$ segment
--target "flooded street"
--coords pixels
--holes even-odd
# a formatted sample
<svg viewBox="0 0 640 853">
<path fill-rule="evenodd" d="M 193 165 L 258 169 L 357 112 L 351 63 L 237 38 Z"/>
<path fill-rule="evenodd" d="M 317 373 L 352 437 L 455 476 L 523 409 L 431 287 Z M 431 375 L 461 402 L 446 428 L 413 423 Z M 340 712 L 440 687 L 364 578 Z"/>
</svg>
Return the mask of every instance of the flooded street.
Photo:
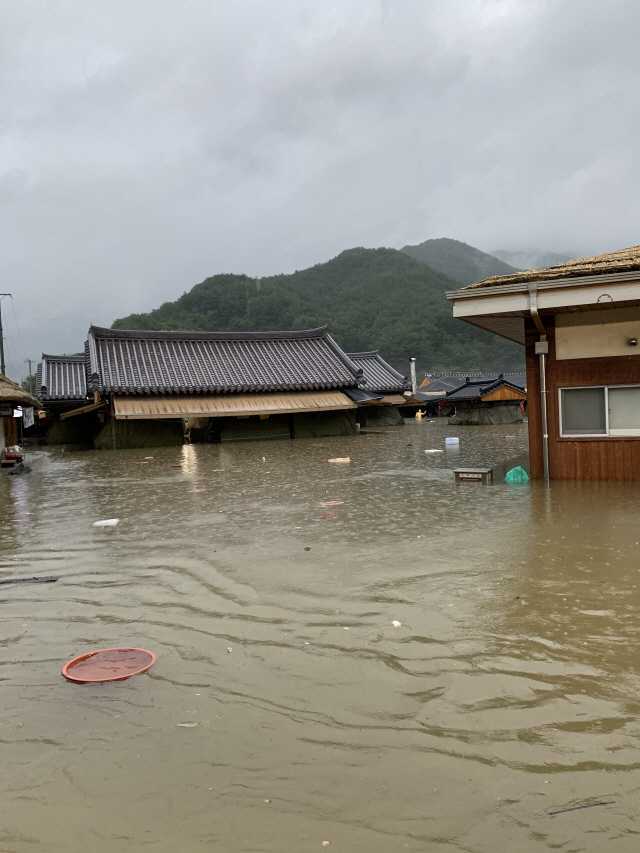
<svg viewBox="0 0 640 853">
<path fill-rule="evenodd" d="M 28 454 L 31 475 L 0 478 L 0 578 L 55 575 L 56 584 L 0 586 L 0 721 L 2 809 L 0 852 L 101 853 L 236 851 L 287 853 L 322 850 L 367 853 L 398 851 L 520 853 L 551 850 L 630 853 L 640 846 L 637 798 L 640 779 L 639 578 L 640 496 L 634 483 L 582 482 L 507 486 L 504 472 L 527 458 L 527 426 L 458 428 L 410 420 L 407 425 L 344 438 L 203 445 L 133 451 L 75 451 L 47 448 Z M 77 686 L 59 673 L 64 662 L 86 651 L 120 645 L 148 647 L 158 658 L 151 671 L 119 683 Z M 495 466 L 495 486 L 453 486 L 453 466 Z M 445 450 L 445 435 L 460 435 L 459 450 L 427 454 L 424 449 Z M 93 521 L 119 517 L 119 526 L 95 528 Z M 351 465 L 328 464 L 335 456 L 351 456 Z"/>
</svg>

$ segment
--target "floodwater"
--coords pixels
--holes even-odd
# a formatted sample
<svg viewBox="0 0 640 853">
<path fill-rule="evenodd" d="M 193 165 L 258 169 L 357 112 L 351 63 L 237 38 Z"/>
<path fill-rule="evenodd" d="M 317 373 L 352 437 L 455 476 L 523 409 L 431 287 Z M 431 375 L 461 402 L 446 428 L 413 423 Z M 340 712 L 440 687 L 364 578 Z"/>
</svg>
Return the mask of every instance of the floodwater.
<svg viewBox="0 0 640 853">
<path fill-rule="evenodd" d="M 640 619 L 640 494 L 634 483 L 598 483 L 509 486 L 502 479 L 507 468 L 526 459 L 526 427 L 455 427 L 422 421 L 348 438 L 194 446 L 136 451 L 71 452 L 52 448 L 30 453 L 31 475 L 0 478 L 0 578 L 57 575 L 56 584 L 0 586 L 0 711 L 1 785 L 0 850 L 7 853 L 139 853 L 255 852 L 263 853 L 432 851 L 436 853 L 536 853 L 550 850 L 625 853 L 640 848 Z M 158 656 L 152 670 L 120 683 L 81 686 L 61 678 L 62 664 L 85 651 L 122 645 L 147 647 Z M 454 486 L 451 469 L 459 465 L 496 466 L 495 486 Z M 424 454 L 425 448 L 443 449 L 446 434 L 460 436 L 459 452 Z M 93 521 L 119 517 L 118 526 L 94 528 Z M 334 456 L 351 456 L 351 465 L 328 464 Z"/>
</svg>

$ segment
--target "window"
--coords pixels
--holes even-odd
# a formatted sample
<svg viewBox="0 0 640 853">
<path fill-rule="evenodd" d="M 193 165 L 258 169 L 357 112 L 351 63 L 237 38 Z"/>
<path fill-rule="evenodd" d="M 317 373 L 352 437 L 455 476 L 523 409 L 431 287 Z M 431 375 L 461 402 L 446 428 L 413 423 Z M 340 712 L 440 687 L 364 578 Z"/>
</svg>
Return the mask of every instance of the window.
<svg viewBox="0 0 640 853">
<path fill-rule="evenodd" d="M 561 436 L 596 436 L 600 435 L 619 436 L 640 436 L 640 386 L 598 386 L 594 387 L 566 388 L 560 389 L 560 406 Z"/>
</svg>

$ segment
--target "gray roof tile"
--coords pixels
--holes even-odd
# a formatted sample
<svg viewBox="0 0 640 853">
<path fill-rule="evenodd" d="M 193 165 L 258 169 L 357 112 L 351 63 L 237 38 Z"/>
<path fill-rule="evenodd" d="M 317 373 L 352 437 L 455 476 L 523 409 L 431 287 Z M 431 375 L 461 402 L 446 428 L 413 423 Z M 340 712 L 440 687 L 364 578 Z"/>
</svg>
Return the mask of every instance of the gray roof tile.
<svg viewBox="0 0 640 853">
<path fill-rule="evenodd" d="M 508 387 L 518 392 L 525 394 L 526 392 L 525 387 L 516 384 L 504 378 L 501 374 L 498 378 L 492 381 L 474 381 L 467 378 L 465 383 L 451 391 L 447 392 L 446 400 L 479 400 L 488 394 L 503 387 Z"/>
<path fill-rule="evenodd" d="M 38 364 L 36 384 L 38 398 L 43 401 L 85 400 L 87 396 L 85 356 L 52 355 L 42 354 L 42 362 Z"/>
<path fill-rule="evenodd" d="M 348 357 L 359 367 L 363 369 L 365 382 L 362 387 L 369 391 L 394 392 L 406 390 L 411 387 L 406 378 L 393 368 L 379 355 L 378 350 L 369 352 L 347 353 Z"/>
<path fill-rule="evenodd" d="M 87 346 L 89 390 L 125 393 L 205 393 L 328 389 L 359 385 L 362 381 L 362 371 L 354 364 L 329 335 L 326 327 L 305 331 L 259 332 L 177 332 L 112 330 L 92 326 L 89 331 Z"/>
</svg>

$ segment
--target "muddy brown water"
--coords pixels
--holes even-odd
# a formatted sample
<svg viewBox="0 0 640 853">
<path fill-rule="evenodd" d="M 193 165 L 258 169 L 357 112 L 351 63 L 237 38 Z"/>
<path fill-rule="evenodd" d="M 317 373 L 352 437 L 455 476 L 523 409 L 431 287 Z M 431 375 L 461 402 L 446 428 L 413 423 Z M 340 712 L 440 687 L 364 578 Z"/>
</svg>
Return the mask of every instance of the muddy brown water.
<svg viewBox="0 0 640 853">
<path fill-rule="evenodd" d="M 562 851 L 637 851 L 640 846 L 639 488 L 633 484 L 598 483 L 509 486 L 501 480 L 507 468 L 526 458 L 526 426 L 461 428 L 414 422 L 356 437 L 112 452 L 39 451 L 30 454 L 31 475 L 0 478 L 0 578 L 60 575 L 57 584 L 0 586 L 0 715 L 1 785 L 0 851 L 58 853 L 304 851 L 479 853 Z M 148 647 L 158 658 L 150 672 L 116 684 L 80 685 L 64 681 L 59 670 L 67 660 L 93 649 L 122 645 Z M 454 486 L 451 469 L 457 465 L 496 466 L 496 486 Z M 459 451 L 425 454 L 427 448 L 443 449 L 446 434 L 460 435 Z M 119 517 L 117 527 L 93 527 L 93 521 Z M 603 802 L 610 804 L 551 815 L 554 811 Z M 350 465 L 328 464 L 334 456 L 351 456 Z M 320 506 L 326 499 L 345 501 L 334 509 Z"/>
</svg>

